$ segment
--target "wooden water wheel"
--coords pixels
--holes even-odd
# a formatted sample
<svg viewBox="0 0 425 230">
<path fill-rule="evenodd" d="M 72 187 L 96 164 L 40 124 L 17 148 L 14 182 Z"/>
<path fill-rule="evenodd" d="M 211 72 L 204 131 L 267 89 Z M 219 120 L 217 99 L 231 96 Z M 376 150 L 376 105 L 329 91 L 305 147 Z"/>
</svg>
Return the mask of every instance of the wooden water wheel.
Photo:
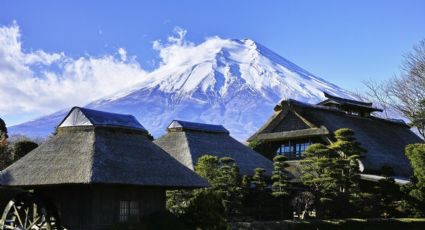
<svg viewBox="0 0 425 230">
<path fill-rule="evenodd" d="M 61 229 L 58 216 L 53 208 L 41 199 L 31 193 L 27 192 L 18 195 L 10 200 L 5 207 L 2 215 L 0 221 L 0 230 L 6 230 L 10 229 L 17 230 L 57 230 Z"/>
</svg>

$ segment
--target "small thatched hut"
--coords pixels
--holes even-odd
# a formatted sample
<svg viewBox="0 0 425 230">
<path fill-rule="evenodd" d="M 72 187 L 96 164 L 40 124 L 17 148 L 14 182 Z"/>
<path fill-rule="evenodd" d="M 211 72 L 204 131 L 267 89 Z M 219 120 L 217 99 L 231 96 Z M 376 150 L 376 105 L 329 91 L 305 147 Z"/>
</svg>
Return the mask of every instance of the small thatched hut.
<svg viewBox="0 0 425 230">
<path fill-rule="evenodd" d="M 50 200 L 58 210 L 62 223 L 67 229 L 78 230 L 102 229 L 116 222 L 129 221 L 139 221 L 143 216 L 165 209 L 165 189 L 170 188 L 190 188 L 207 186 L 208 183 L 169 155 L 146 137 L 148 133 L 144 128 L 133 116 L 109 113 L 74 107 L 59 125 L 56 134 L 30 153 L 3 171 L 0 177 L 0 185 L 4 186 L 25 188 L 34 190 Z"/>
<path fill-rule="evenodd" d="M 262 144 L 263 154 L 271 158 L 278 154 L 284 155 L 295 162 L 303 156 L 304 151 L 311 143 L 321 143 L 328 144 L 334 141 L 333 133 L 338 129 L 343 128 L 349 128 L 353 130 L 357 139 L 367 151 L 361 160 L 361 169 L 365 178 L 369 180 L 376 177 L 367 176 L 371 174 L 379 175 L 383 166 L 390 166 L 394 171 L 396 177 L 408 178 L 413 174 L 408 160 L 404 154 L 405 147 L 411 143 L 424 143 L 416 134 L 411 131 L 409 126 L 402 121 L 396 120 L 385 119 L 373 116 L 371 112 L 381 112 L 382 110 L 374 107 L 371 102 L 362 102 L 338 97 L 325 93 L 327 99 L 316 105 L 304 103 L 294 100 L 284 100 L 275 107 L 275 112 L 267 122 L 253 135 L 247 141 L 260 141 Z"/>
<path fill-rule="evenodd" d="M 198 158 L 206 154 L 213 155 L 219 157 L 229 157 L 233 158 L 239 167 L 242 175 L 252 175 L 255 168 L 264 168 L 269 176 L 273 170 L 273 165 L 271 161 L 236 140 L 229 135 L 229 131 L 220 125 L 216 125 L 197 123 L 177 120 L 173 120 L 167 129 L 167 134 L 166 134 L 153 142 L 155 143 L 183 164 L 192 170 L 194 170 L 194 166 L 197 162 Z"/>
</svg>

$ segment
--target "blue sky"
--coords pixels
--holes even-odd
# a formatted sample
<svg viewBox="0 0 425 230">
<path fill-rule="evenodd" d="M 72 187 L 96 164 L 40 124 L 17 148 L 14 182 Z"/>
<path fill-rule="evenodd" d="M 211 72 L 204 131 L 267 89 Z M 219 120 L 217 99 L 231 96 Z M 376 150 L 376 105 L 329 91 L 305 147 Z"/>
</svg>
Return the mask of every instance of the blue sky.
<svg viewBox="0 0 425 230">
<path fill-rule="evenodd" d="M 382 1 L 376 0 L 352 1 L 189 1 L 132 1 L 22 1 L 0 1 L 0 25 L 4 28 L 18 27 L 19 39 L 22 53 L 43 52 L 51 56 L 44 56 L 43 63 L 55 59 L 51 54 L 57 54 L 78 60 L 80 57 L 101 59 L 110 56 L 116 58 L 118 48 L 124 48 L 127 56 L 134 56 L 141 69 L 149 71 L 158 65 L 158 52 L 151 48 L 154 40 L 166 40 L 176 26 L 187 30 L 186 39 L 196 43 L 204 41 L 206 37 L 217 36 L 224 38 L 251 38 L 318 76 L 349 90 L 363 89 L 362 81 L 372 79 L 385 80 L 397 73 L 403 54 L 409 51 L 413 45 L 425 38 L 425 1 Z M 11 125 L 51 111 L 32 109 L 28 106 L 12 109 L 2 109 L 0 104 L 0 111 Z"/>
</svg>

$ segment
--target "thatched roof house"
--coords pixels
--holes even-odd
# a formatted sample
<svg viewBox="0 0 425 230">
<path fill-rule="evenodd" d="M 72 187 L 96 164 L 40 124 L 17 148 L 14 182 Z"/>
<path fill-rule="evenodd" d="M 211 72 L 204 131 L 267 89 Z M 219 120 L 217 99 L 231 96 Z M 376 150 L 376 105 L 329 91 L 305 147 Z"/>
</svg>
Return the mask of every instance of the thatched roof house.
<svg viewBox="0 0 425 230">
<path fill-rule="evenodd" d="M 220 125 L 215 125 L 198 123 L 183 121 L 173 120 L 167 129 L 167 134 L 166 134 L 153 142 L 166 151 L 180 162 L 192 170 L 194 170 L 194 166 L 197 162 L 198 158 L 206 154 L 213 155 L 219 157 L 229 157 L 233 158 L 239 167 L 242 175 L 251 175 L 255 168 L 262 168 L 266 169 L 267 174 L 271 174 L 273 167 L 272 162 L 253 150 L 234 139 L 229 135 L 229 131 Z"/>
<path fill-rule="evenodd" d="M 148 139 L 146 130 L 133 116 L 129 115 L 116 114 L 75 107 L 69 113 L 59 125 L 56 134 L 30 153 L 1 172 L 0 177 L 0 184 L 6 186 L 16 186 L 34 189 L 53 200 L 59 210 L 66 225 L 71 229 L 93 229 L 116 222 L 128 220 L 132 214 L 137 221 L 142 216 L 165 208 L 165 188 L 191 188 L 208 186 L 207 182 L 180 163 Z"/>
<path fill-rule="evenodd" d="M 341 98 L 326 94 L 325 95 L 328 99 L 316 105 L 304 103 L 294 100 L 284 100 L 275 107 L 275 112 L 269 120 L 252 136 L 248 140 L 248 142 L 257 140 L 262 142 L 264 151 L 271 157 L 276 154 L 283 154 L 294 160 L 299 159 L 302 155 L 305 149 L 312 143 L 329 143 L 333 141 L 333 132 L 341 128 L 349 128 L 353 130 L 357 139 L 368 151 L 361 160 L 363 165 L 363 173 L 377 174 L 383 166 L 391 166 L 396 175 L 407 178 L 413 173 L 408 160 L 403 153 L 406 145 L 414 143 L 423 142 L 419 137 L 410 130 L 410 127 L 401 121 L 384 119 L 372 116 L 370 112 L 376 112 L 383 111 L 372 106 L 372 103 L 368 103 Z"/>
</svg>

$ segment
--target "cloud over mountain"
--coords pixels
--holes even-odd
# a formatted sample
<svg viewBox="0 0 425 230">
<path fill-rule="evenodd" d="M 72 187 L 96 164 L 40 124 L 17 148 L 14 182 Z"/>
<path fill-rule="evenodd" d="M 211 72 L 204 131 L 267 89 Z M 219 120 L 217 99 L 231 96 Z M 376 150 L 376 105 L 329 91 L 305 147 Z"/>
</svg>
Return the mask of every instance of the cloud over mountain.
<svg viewBox="0 0 425 230">
<path fill-rule="evenodd" d="M 63 72 L 69 78 L 74 78 L 73 74 L 80 78 L 90 76 L 89 78 L 98 80 L 94 88 L 103 87 L 102 74 L 89 73 L 95 66 L 100 73 L 109 74 L 120 66 L 124 69 L 128 67 L 130 71 L 117 73 L 123 79 L 117 79 L 117 85 L 124 81 L 130 81 L 139 74 L 137 81 L 123 83 L 123 89 L 88 103 L 85 107 L 101 110 L 120 113 L 133 114 L 150 131 L 156 136 L 162 135 L 167 125 L 174 119 L 210 123 L 223 124 L 238 140 L 243 140 L 259 128 L 270 115 L 275 105 L 282 99 L 291 98 L 312 103 L 317 102 L 323 98 L 323 91 L 343 97 L 353 97 L 346 91 L 314 75 L 256 42 L 249 39 L 240 40 L 215 37 L 206 38 L 204 42 L 197 44 L 192 43 L 185 40 L 186 30 L 177 28 L 174 35 L 170 36 L 165 42 L 157 41 L 153 42 L 153 48 L 158 51 L 161 62 L 158 68 L 146 74 L 140 69 L 134 59 L 128 58 L 124 50 L 118 50 L 119 58 L 107 56 L 100 59 L 84 58 L 71 61 L 71 70 L 64 68 Z M 10 128 L 12 132 L 25 134 L 31 136 L 44 136 L 50 134 L 55 126 L 66 113 L 66 111 L 60 111 L 51 115 Z M 57 74 L 51 79 L 56 79 Z M 60 78 L 65 78 L 63 73 Z"/>
<path fill-rule="evenodd" d="M 24 50 L 21 38 L 21 33 L 18 25 L 15 21 L 11 26 L 0 26 L 0 97 L 2 101 L 0 105 L 0 115 L 5 116 L 11 116 L 19 114 L 30 114 L 41 115 L 74 105 L 83 105 L 89 102 L 126 88 L 140 81 L 146 74 L 134 57 L 127 57 L 126 50 L 122 48 L 118 49 L 116 54 L 104 55 L 99 57 L 83 56 L 76 58 L 72 58 L 63 53 L 49 53 L 42 50 Z"/>
</svg>

